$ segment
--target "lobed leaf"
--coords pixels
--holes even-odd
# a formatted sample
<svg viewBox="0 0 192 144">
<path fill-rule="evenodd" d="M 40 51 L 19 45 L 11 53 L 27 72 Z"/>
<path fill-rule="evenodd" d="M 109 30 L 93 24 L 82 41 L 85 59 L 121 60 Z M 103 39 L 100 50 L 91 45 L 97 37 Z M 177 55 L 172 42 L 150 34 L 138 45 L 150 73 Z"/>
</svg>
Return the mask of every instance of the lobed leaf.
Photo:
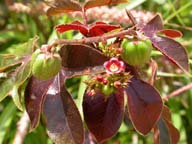
<svg viewBox="0 0 192 144">
<path fill-rule="evenodd" d="M 85 93 L 83 101 L 83 106 L 84 118 L 89 130 L 95 137 L 99 143 L 101 143 L 112 137 L 114 135 L 115 135 L 119 128 L 122 122 L 124 113 L 124 101 L 123 92 L 124 91 L 120 90 L 115 93 L 111 94 L 106 100 L 106 98 L 102 93 L 98 92 L 93 96 L 91 97 L 89 96 Z"/>
<path fill-rule="evenodd" d="M 73 0 L 53 0 L 53 2 L 49 4 L 52 6 L 47 10 L 47 15 L 50 16 L 58 14 L 67 13 L 69 12 L 80 11 L 82 10 L 81 6 L 77 1 Z"/>
<path fill-rule="evenodd" d="M 84 8 L 85 10 L 90 8 L 102 6 L 107 5 L 116 5 L 121 3 L 125 3 L 129 1 L 130 0 L 89 0 L 85 3 Z"/>
<path fill-rule="evenodd" d="M 57 144 L 82 144 L 84 140 L 84 135 L 83 124 L 81 119 L 80 114 L 71 96 L 66 89 L 64 85 L 64 79 L 62 75 L 58 74 L 55 78 L 53 82 L 50 86 L 46 94 L 46 98 L 43 109 L 43 112 L 45 116 L 48 133 L 48 134 L 53 141 Z"/>
<path fill-rule="evenodd" d="M 25 90 L 25 104 L 26 110 L 29 116 L 31 123 L 30 129 L 36 128 L 39 122 L 40 114 L 41 114 L 42 106 L 44 102 L 47 91 L 53 80 L 52 79 L 44 81 L 36 79 L 35 77 L 31 77 Z"/>
<path fill-rule="evenodd" d="M 128 109 L 130 118 L 136 130 L 143 135 L 144 135 L 148 134 L 157 122 L 161 114 L 162 107 L 163 105 L 162 100 L 159 94 L 152 86 L 145 82 L 141 80 L 134 78 L 132 78 L 130 83 L 126 89 L 126 91 L 128 98 Z"/>
</svg>

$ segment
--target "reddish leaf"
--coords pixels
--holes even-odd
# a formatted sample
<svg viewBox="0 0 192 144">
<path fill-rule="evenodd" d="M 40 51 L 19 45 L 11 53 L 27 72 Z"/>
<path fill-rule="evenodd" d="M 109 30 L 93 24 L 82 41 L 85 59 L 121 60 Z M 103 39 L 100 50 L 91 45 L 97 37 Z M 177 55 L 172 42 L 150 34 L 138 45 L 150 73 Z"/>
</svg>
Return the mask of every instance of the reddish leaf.
<svg viewBox="0 0 192 144">
<path fill-rule="evenodd" d="M 158 125 L 159 133 L 158 137 L 156 138 L 159 138 L 155 140 L 160 143 L 157 144 L 170 144 L 170 138 L 169 131 L 164 120 L 161 118 L 160 118 L 157 124 Z"/>
<path fill-rule="evenodd" d="M 66 89 L 64 85 L 64 79 L 61 74 L 59 74 L 55 77 L 54 81 L 51 85 L 47 93 L 46 98 L 44 105 L 43 111 L 45 116 L 48 132 L 48 134 L 52 140 L 56 143 L 61 144 L 69 144 L 67 143 L 74 144 L 82 144 L 84 140 L 84 135 L 83 124 L 78 110 L 71 96 Z"/>
<path fill-rule="evenodd" d="M 60 53 L 62 57 L 62 65 L 66 68 L 70 70 L 82 70 L 89 67 L 95 67 L 93 66 L 103 65 L 104 62 L 108 60 L 108 58 L 106 57 L 99 51 L 90 46 L 86 45 L 74 44 L 76 45 L 64 45 L 61 49 Z"/>
<path fill-rule="evenodd" d="M 98 36 L 102 35 L 111 31 L 115 29 L 119 29 L 121 27 L 118 25 L 112 25 L 102 22 L 97 22 L 89 27 L 84 25 L 78 21 L 75 21 L 70 24 L 65 24 L 59 25 L 55 27 L 56 30 L 61 33 L 65 32 L 69 30 L 76 30 L 78 31 L 85 36 L 89 37 Z"/>
<path fill-rule="evenodd" d="M 162 105 L 162 100 L 159 94 L 152 86 L 145 82 L 135 78 L 133 78 L 132 77 L 131 82 L 127 88 L 126 87 L 126 92 L 128 96 L 128 107 L 130 118 L 136 130 L 140 133 L 144 135 L 145 135 L 150 132 L 150 131 L 154 126 L 158 120 L 160 116 L 163 104 Z"/>
<path fill-rule="evenodd" d="M 143 30 L 144 34 L 150 38 L 151 37 L 155 34 L 157 34 L 155 33 L 163 29 L 163 23 L 161 18 L 160 15 L 157 15 L 155 16 L 144 26 L 142 30 Z"/>
<path fill-rule="evenodd" d="M 44 102 L 45 96 L 48 89 L 53 80 L 42 81 L 38 80 L 34 77 L 31 77 L 25 90 L 25 104 L 26 110 L 29 116 L 31 123 L 31 129 L 36 128 L 39 122 L 40 114 L 41 114 L 42 106 Z"/>
<path fill-rule="evenodd" d="M 91 97 L 85 94 L 84 96 L 83 105 L 84 118 L 87 125 L 91 133 L 94 135 L 98 142 L 102 142 L 110 138 L 114 135 L 115 135 L 119 128 L 122 122 L 124 113 L 124 103 L 123 92 L 122 90 L 110 95 L 109 98 L 106 99 L 104 95 L 102 93 L 98 92 L 93 96 Z"/>
<path fill-rule="evenodd" d="M 172 36 L 173 38 L 173 35 L 170 34 L 170 31 L 163 30 L 163 26 L 162 21 L 159 15 L 156 15 L 153 19 L 146 24 L 143 29 L 142 29 L 145 35 L 149 37 L 152 42 L 153 46 L 155 47 L 161 52 L 170 60 L 183 70 L 186 71 L 190 70 L 189 69 L 187 52 L 186 52 L 184 47 L 179 43 L 174 40 L 167 37 L 159 36 L 157 36 L 157 32 L 161 31 Z M 179 32 L 174 31 L 174 36 L 178 35 L 181 35 L 177 33 Z M 173 31 L 172 32 L 173 34 Z"/>
<path fill-rule="evenodd" d="M 85 25 L 84 25 L 78 21 L 75 21 L 70 24 L 62 24 L 55 27 L 56 30 L 60 33 L 67 32 L 65 31 L 72 30 L 76 30 L 80 32 L 84 35 L 86 36 L 88 34 L 88 30 Z"/>
<path fill-rule="evenodd" d="M 173 38 L 182 37 L 183 36 L 181 32 L 176 30 L 170 29 L 163 29 L 165 30 L 160 30 L 159 32 L 167 36 L 168 37 Z"/>
<path fill-rule="evenodd" d="M 178 130 L 174 127 L 172 123 L 167 120 L 163 118 L 161 118 L 158 123 L 158 125 L 159 133 L 157 135 L 156 144 L 163 144 L 167 143 L 174 144 L 178 144 L 180 135 Z"/>
<path fill-rule="evenodd" d="M 59 14 L 71 12 L 77 11 L 81 11 L 82 9 L 80 5 L 77 1 L 73 0 L 53 0 L 53 1 L 50 5 L 52 6 L 48 9 L 47 13 L 49 16 Z"/>
<path fill-rule="evenodd" d="M 189 66 L 188 57 L 187 53 L 184 47 L 178 42 L 172 39 L 165 37 L 159 36 L 155 36 L 150 38 L 154 46 L 155 47 L 160 51 L 169 59 L 184 71 L 188 71 L 189 70 Z"/>
<path fill-rule="evenodd" d="M 114 5 L 122 3 L 125 3 L 129 1 L 130 0 L 90 0 L 86 2 L 84 6 L 85 9 L 87 9 L 100 6 L 109 5 Z"/>
<path fill-rule="evenodd" d="M 89 32 L 89 36 L 93 37 L 94 36 L 99 36 L 109 32 L 116 29 L 118 29 L 121 27 L 118 25 L 113 25 L 107 24 L 103 22 L 98 22 L 96 23 L 90 27 Z"/>
</svg>

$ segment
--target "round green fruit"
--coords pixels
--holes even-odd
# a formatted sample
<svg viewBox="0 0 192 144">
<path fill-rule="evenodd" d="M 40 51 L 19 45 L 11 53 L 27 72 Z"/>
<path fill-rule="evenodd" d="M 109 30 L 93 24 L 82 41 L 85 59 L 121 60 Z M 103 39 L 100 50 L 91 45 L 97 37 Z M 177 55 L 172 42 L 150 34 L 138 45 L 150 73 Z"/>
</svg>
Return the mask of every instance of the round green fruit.
<svg viewBox="0 0 192 144">
<path fill-rule="evenodd" d="M 38 55 L 35 60 L 32 67 L 32 74 L 38 79 L 43 80 L 47 80 L 55 76 L 59 71 L 61 67 L 61 59 L 59 55 L 57 54 L 48 54 L 42 53 Z"/>
<path fill-rule="evenodd" d="M 132 42 L 128 41 L 124 41 L 122 44 L 123 51 L 121 55 L 122 59 L 128 64 L 134 66 L 141 66 L 145 64 L 150 58 L 150 53 L 151 55 L 152 48 L 151 44 L 149 40 L 145 40 L 147 41 L 130 41 Z"/>
<path fill-rule="evenodd" d="M 102 92 L 105 96 L 109 96 L 110 94 L 114 92 L 114 88 L 108 85 L 103 85 L 101 90 Z"/>
</svg>

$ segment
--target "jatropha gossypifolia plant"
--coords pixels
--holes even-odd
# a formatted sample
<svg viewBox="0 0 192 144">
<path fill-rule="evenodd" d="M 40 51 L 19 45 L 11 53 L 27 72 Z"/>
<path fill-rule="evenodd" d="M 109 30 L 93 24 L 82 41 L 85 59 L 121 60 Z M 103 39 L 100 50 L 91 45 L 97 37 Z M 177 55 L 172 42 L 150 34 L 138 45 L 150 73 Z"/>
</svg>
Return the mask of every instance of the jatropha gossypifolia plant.
<svg viewBox="0 0 192 144">
<path fill-rule="evenodd" d="M 55 27 L 56 31 L 61 34 L 69 30 L 76 30 L 82 34 L 82 38 L 69 40 L 67 39 L 58 39 L 48 44 L 42 45 L 40 49 L 35 49 L 37 38 L 30 41 L 32 53 L 21 57 L 18 61 L 8 65 L 9 66 L 1 68 L 1 72 L 12 66 L 20 64 L 10 75 L 11 78 L 6 80 L 6 82 L 13 82 L 17 86 L 22 85 L 28 78 L 28 83 L 25 89 L 25 106 L 31 122 L 31 129 L 37 128 L 41 113 L 43 113 L 48 133 L 51 139 L 57 144 L 80 144 L 92 142 L 97 143 L 102 143 L 109 139 L 116 134 L 120 126 L 123 121 L 129 119 L 136 131 L 142 135 L 146 135 L 151 132 L 154 133 L 154 143 L 169 143 L 174 144 L 178 143 L 179 137 L 179 131 L 171 124 L 170 111 L 164 104 L 158 90 L 153 87 L 153 83 L 142 80 L 140 76 L 139 70 L 150 61 L 150 56 L 152 47 L 159 51 L 177 66 L 185 72 L 189 70 L 188 63 L 188 57 L 184 47 L 173 38 L 182 36 L 181 32 L 170 29 L 164 29 L 160 15 L 156 15 L 147 23 L 136 23 L 130 12 L 126 12 L 133 24 L 131 28 L 125 29 L 119 25 L 114 25 L 99 21 L 89 25 L 86 18 L 86 11 L 92 8 L 107 5 L 109 6 L 127 2 L 129 0 L 88 0 L 82 6 L 78 1 L 70 0 L 55 0 L 51 5 L 47 12 L 48 16 L 71 12 L 82 12 L 83 22 L 75 21 L 69 24 L 62 24 Z M 85 132 L 82 120 L 79 111 L 65 85 L 67 79 L 82 75 L 89 75 L 89 79 L 84 81 L 87 86 L 83 99 L 83 114 L 86 125 L 93 138 L 92 140 L 85 136 Z M 14 88 L 9 86 L 4 92 L 5 93 L 1 100 Z M 166 130 L 168 139 L 163 139 Z M 155 74 L 152 74 L 151 78 L 155 79 Z M 155 73 L 155 69 L 152 69 L 153 73 Z M 8 58 L 14 60 L 14 57 Z"/>
</svg>

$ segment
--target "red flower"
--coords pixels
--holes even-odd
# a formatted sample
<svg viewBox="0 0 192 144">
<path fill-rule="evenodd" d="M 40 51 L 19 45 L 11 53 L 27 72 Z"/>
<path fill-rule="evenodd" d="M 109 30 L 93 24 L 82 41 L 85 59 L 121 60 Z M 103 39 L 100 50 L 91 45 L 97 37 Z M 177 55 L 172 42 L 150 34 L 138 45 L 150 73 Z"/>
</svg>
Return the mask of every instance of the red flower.
<svg viewBox="0 0 192 144">
<path fill-rule="evenodd" d="M 119 60 L 116 58 L 111 58 L 110 60 L 104 63 L 104 67 L 105 67 L 107 73 L 110 74 L 120 73 L 120 72 L 124 71 L 125 67 L 125 66 L 124 62 Z"/>
</svg>

